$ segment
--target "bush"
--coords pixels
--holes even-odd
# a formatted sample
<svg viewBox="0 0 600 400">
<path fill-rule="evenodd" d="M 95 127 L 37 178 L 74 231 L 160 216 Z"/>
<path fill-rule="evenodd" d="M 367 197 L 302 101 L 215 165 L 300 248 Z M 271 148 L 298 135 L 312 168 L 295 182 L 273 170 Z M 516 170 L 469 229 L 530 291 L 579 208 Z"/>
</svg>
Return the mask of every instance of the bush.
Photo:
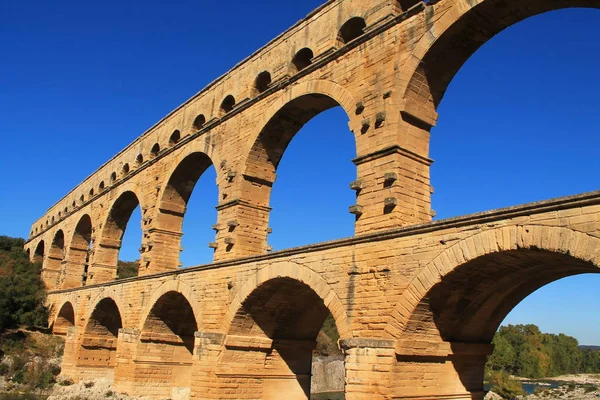
<svg viewBox="0 0 600 400">
<path fill-rule="evenodd" d="M 522 386 L 520 382 L 513 378 L 507 373 L 503 371 L 498 372 L 490 372 L 489 377 L 493 388 L 492 390 L 496 393 L 502 397 L 506 399 L 513 399 L 520 395 L 523 395 L 524 393 Z"/>
</svg>

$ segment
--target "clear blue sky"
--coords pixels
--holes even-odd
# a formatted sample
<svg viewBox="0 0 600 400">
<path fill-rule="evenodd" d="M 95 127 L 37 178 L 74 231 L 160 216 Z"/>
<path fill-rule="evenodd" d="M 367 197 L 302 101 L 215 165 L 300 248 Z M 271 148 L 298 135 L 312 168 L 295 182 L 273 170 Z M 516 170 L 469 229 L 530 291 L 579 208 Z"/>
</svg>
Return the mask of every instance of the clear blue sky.
<svg viewBox="0 0 600 400">
<path fill-rule="evenodd" d="M 319 5 L 321 0 L 286 2 L 271 0 L 252 2 L 234 0 L 226 3 L 190 1 L 108 1 L 92 3 L 69 1 L 9 1 L 0 2 L 0 129 L 2 140 L 0 210 L 0 234 L 26 237 L 33 221 L 95 169 L 182 102 Z M 600 130 L 599 111 L 600 71 L 600 10 L 563 10 L 529 19 L 501 33 L 476 53 L 458 73 L 439 108 L 439 124 L 432 132 L 431 156 L 437 161 L 432 168 L 433 206 L 441 218 L 598 189 Z M 355 171 L 349 160 L 355 156 L 354 144 L 342 109 L 333 109 L 315 118 L 297 135 L 282 160 L 272 197 L 271 244 L 277 249 L 351 235 L 353 217 L 346 212 L 354 197 L 347 184 L 355 178 Z M 544 331 L 569 333 L 586 344 L 600 344 L 600 274 L 562 279 L 532 294 L 508 316 L 506 323 L 537 323 Z M 211 254 L 206 244 L 213 239 L 214 207 L 217 199 L 213 169 L 202 177 L 191 199 L 185 223 L 182 260 L 186 266 L 209 262 Z M 136 259 L 140 240 L 139 213 L 135 213 L 126 233 L 121 259 Z M 309 191 L 297 181 L 314 181 Z M 315 190 L 322 200 L 315 202 Z M 297 204 L 303 205 L 300 218 Z"/>
</svg>

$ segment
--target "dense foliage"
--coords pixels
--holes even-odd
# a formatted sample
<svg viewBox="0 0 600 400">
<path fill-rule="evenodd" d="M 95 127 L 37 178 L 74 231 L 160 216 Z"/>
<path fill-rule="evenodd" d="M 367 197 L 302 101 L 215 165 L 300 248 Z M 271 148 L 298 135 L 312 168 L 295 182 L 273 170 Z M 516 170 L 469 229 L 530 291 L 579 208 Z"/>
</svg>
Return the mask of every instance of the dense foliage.
<svg viewBox="0 0 600 400">
<path fill-rule="evenodd" d="M 600 352 L 591 349 L 581 348 L 575 338 L 562 334 L 557 335 L 553 334 L 542 333 L 536 325 L 508 325 L 500 328 L 493 339 L 495 347 L 493 354 L 489 358 L 486 366 L 489 371 L 501 371 L 517 376 L 531 378 L 542 378 L 566 374 L 589 373 L 600 373 Z"/>
<path fill-rule="evenodd" d="M 34 326 L 47 326 L 48 312 L 44 306 L 45 296 L 45 289 L 41 277 L 41 263 L 30 263 L 27 253 L 23 251 L 24 240 L 19 238 L 12 238 L 5 236 L 0 236 L 0 333 L 9 328 L 13 328 L 21 325 Z"/>
<path fill-rule="evenodd" d="M 139 261 L 125 261 L 119 260 L 117 266 L 117 279 L 123 279 L 138 276 Z"/>
</svg>

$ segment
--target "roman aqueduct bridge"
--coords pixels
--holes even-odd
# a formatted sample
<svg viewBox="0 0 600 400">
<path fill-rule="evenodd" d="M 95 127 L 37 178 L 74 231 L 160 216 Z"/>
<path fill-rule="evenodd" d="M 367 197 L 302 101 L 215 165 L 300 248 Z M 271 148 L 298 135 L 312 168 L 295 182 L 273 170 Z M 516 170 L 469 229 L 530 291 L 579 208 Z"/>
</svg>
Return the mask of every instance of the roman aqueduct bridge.
<svg viewBox="0 0 600 400">
<path fill-rule="evenodd" d="M 173 111 L 77 186 L 33 224 L 26 248 L 33 260 L 42 260 L 54 334 L 67 337 L 62 372 L 76 379 L 110 376 L 119 391 L 165 398 L 189 389 L 192 399 L 306 399 L 309 395 L 311 357 L 318 331 L 329 313 L 335 319 L 345 360 L 346 399 L 480 399 L 483 394 L 483 368 L 493 334 L 507 313 L 522 299 L 545 284 L 570 275 L 600 271 L 600 192 L 596 192 L 441 221 L 432 222 L 429 147 L 430 131 L 437 119 L 436 109 L 451 79 L 468 57 L 497 32 L 532 15 L 565 7 L 599 7 L 599 0 L 445 0 L 422 2 L 407 0 L 332 0 L 323 5 Z M 279 162 L 293 136 L 314 116 L 336 105 L 344 108 L 356 142 L 356 181 L 348 183 L 356 193 L 356 203 L 348 210 L 355 215 L 355 237 L 274 252 L 268 249 L 269 200 Z M 188 200 L 200 175 L 212 164 L 216 168 L 219 197 L 214 243 L 214 264 L 179 269 L 182 227 Z M 142 211 L 139 277 L 115 281 L 118 255 L 125 227 L 138 204 Z"/>
</svg>

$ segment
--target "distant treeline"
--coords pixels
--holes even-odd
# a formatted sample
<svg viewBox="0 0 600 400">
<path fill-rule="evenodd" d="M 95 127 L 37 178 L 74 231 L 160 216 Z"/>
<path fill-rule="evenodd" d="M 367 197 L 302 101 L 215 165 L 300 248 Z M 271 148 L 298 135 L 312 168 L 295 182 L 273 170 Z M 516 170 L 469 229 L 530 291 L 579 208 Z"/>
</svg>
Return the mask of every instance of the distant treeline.
<svg viewBox="0 0 600 400">
<path fill-rule="evenodd" d="M 600 373 L 600 353 L 595 346 L 579 346 L 577 339 L 563 334 L 552 334 L 542 333 L 536 325 L 511 325 L 500 327 L 493 340 L 495 347 L 493 354 L 489 357 L 486 367 L 492 371 L 503 371 L 516 376 L 531 378 L 543 378 L 567 374 L 588 373 Z"/>
</svg>

